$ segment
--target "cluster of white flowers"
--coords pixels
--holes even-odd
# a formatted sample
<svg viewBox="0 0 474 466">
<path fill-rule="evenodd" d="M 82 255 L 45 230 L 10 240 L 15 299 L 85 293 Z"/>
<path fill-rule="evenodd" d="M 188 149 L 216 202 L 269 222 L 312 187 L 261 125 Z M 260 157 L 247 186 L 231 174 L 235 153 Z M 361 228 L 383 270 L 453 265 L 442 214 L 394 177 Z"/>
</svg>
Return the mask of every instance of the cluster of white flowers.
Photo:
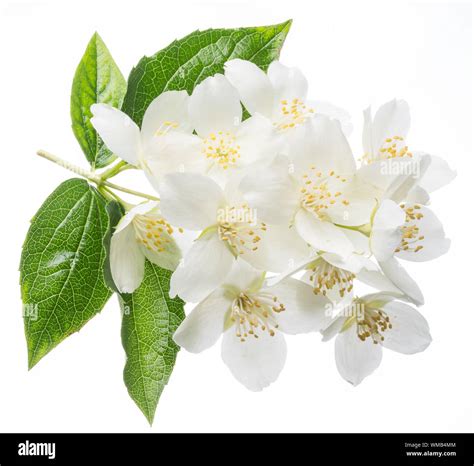
<svg viewBox="0 0 474 466">
<path fill-rule="evenodd" d="M 117 226 L 111 242 L 111 273 L 120 292 L 132 293 L 143 279 L 145 258 L 173 272 L 170 293 L 196 305 L 176 331 L 174 340 L 189 351 L 198 353 L 212 346 L 222 336 L 222 358 L 235 377 L 251 390 L 260 390 L 276 380 L 284 365 L 287 350 L 284 335 L 321 331 L 324 341 L 335 337 L 335 360 L 342 378 L 356 385 L 377 368 L 382 359 L 382 347 L 409 355 L 424 350 L 431 342 L 428 324 L 415 307 L 423 304 L 422 292 L 398 260 L 427 261 L 444 254 L 450 246 L 439 220 L 428 206 L 431 192 L 451 181 L 456 175 L 441 158 L 408 149 L 406 138 L 411 123 L 407 102 L 395 99 L 381 106 L 372 119 L 370 108 L 364 112 L 363 153 L 357 162 L 345 136 L 351 129 L 347 113 L 325 102 L 307 100 L 307 81 L 299 70 L 274 61 L 266 73 L 249 61 L 233 60 L 226 63 L 225 72 L 206 79 L 197 86 L 190 97 L 186 91 L 166 91 L 154 100 L 145 112 L 141 129 L 123 112 L 103 104 L 94 105 L 92 123 L 108 147 L 121 159 L 143 170 L 161 200 L 132 207 Z M 356 286 L 373 287 L 373 294 L 355 295 Z M 191 231 L 193 241 L 186 243 Z"/>
</svg>

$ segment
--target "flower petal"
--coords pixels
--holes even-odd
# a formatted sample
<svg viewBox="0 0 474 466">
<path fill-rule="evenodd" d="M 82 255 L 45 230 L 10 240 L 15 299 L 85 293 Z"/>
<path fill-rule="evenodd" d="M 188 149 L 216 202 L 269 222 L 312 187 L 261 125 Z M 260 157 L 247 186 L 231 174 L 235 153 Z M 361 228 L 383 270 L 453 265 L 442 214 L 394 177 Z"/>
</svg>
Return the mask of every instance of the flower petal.
<svg viewBox="0 0 474 466">
<path fill-rule="evenodd" d="M 336 120 L 332 120 L 324 115 L 317 115 L 306 122 L 299 132 L 299 137 L 294 141 L 292 151 L 293 154 L 292 159 L 295 165 L 295 170 L 299 175 L 308 171 L 311 166 L 315 166 L 318 170 L 327 174 L 332 171 L 339 175 L 350 175 L 354 173 L 356 168 L 355 161 L 351 149 L 347 140 L 342 131 L 340 123 Z"/>
<path fill-rule="evenodd" d="M 406 215 L 404 211 L 396 204 L 390 200 L 386 200 L 381 203 L 374 216 L 370 240 L 370 245 L 373 255 L 380 261 L 385 261 L 391 258 L 402 239 L 402 232 L 400 228 L 405 223 Z"/>
<path fill-rule="evenodd" d="M 275 156 L 277 149 L 277 143 L 273 127 L 268 119 L 257 113 L 243 122 L 238 129 L 236 136 L 236 142 L 240 147 L 240 157 L 237 161 L 240 166 L 245 166 L 252 163 L 270 156 Z"/>
<path fill-rule="evenodd" d="M 261 291 L 268 293 L 277 298 L 279 302 L 285 306 L 285 310 L 277 315 L 278 329 L 284 333 L 293 334 L 305 333 L 315 331 L 319 331 L 327 326 L 331 319 L 330 311 L 332 306 L 329 300 L 323 296 L 315 295 L 311 286 L 293 278 L 288 278 L 271 287 L 267 288 Z"/>
<path fill-rule="evenodd" d="M 143 140 L 149 139 L 175 129 L 184 132 L 192 132 L 193 129 L 190 124 L 188 116 L 188 110 L 189 96 L 186 91 L 165 91 L 153 100 L 148 107 L 145 112 L 143 119 L 141 130 Z"/>
<path fill-rule="evenodd" d="M 264 271 L 256 269 L 244 260 L 243 261 L 239 256 L 233 263 L 231 270 L 226 277 L 222 285 L 222 287 L 227 289 L 232 288 L 238 293 L 242 291 L 250 291 L 255 292 L 260 288 L 263 278 Z"/>
<path fill-rule="evenodd" d="M 304 240 L 316 249 L 327 252 L 331 252 L 339 255 L 343 258 L 347 258 L 352 253 L 353 249 L 352 243 L 344 233 L 334 224 L 327 221 L 322 221 L 318 219 L 312 214 L 303 209 L 299 209 L 295 217 L 295 226 L 298 232 Z"/>
<path fill-rule="evenodd" d="M 214 76 L 208 77 L 195 88 L 189 102 L 189 114 L 192 124 L 198 135 L 204 138 L 217 131 L 230 131 L 235 132 L 241 121 L 242 117 L 242 110 L 239 95 L 237 91 L 221 73 Z"/>
<path fill-rule="evenodd" d="M 415 205 L 406 203 L 404 208 L 416 207 L 415 214 L 423 217 L 413 222 L 409 222 L 407 226 L 415 226 L 419 229 L 416 238 L 422 237 L 422 240 L 409 239 L 411 245 L 407 251 L 402 249 L 395 255 L 401 259 L 418 262 L 432 260 L 444 254 L 449 250 L 450 244 L 450 240 L 446 238 L 442 224 L 433 212 L 429 208 L 417 204 Z"/>
<path fill-rule="evenodd" d="M 289 100 L 295 98 L 305 101 L 307 96 L 308 86 L 307 80 L 298 68 L 291 68 L 284 65 L 277 61 L 273 61 L 270 65 L 267 73 L 275 92 L 277 103 L 278 104 L 281 99 L 285 99 Z"/>
<path fill-rule="evenodd" d="M 145 164 L 144 169 L 155 178 L 154 185 L 159 183 L 159 180 L 166 174 L 178 172 L 189 172 L 205 174 L 208 164 L 205 158 L 201 153 L 203 143 L 202 139 L 195 135 L 176 131 L 172 131 L 165 135 L 156 137 L 149 141 L 144 150 Z"/>
<path fill-rule="evenodd" d="M 383 262 L 379 262 L 382 271 L 389 280 L 401 291 L 417 305 L 421 305 L 424 304 L 424 300 L 423 295 L 418 285 L 403 267 L 399 263 L 396 258 L 392 258 Z"/>
<path fill-rule="evenodd" d="M 338 335 L 335 342 L 335 357 L 337 369 L 342 377 L 347 381 L 355 386 L 361 383 L 363 379 L 374 372 L 380 364 L 382 359 L 382 348 L 380 344 L 374 344 L 370 338 L 363 342 L 357 337 L 356 330 L 356 325 L 352 326 Z"/>
<path fill-rule="evenodd" d="M 384 347 L 403 354 L 413 354 L 424 351 L 428 347 L 432 340 L 429 329 L 428 323 L 424 317 L 415 309 L 407 304 L 396 301 L 392 301 L 385 305 L 383 309 L 389 317 L 392 328 L 383 333 L 384 339 L 382 343 Z"/>
<path fill-rule="evenodd" d="M 405 138 L 410 128 L 410 114 L 409 107 L 406 101 L 402 100 L 394 99 L 381 106 L 375 114 L 372 125 L 372 146 L 375 151 L 380 150 L 386 138 L 391 138 L 395 136 L 399 136 Z"/>
<path fill-rule="evenodd" d="M 456 171 L 451 169 L 446 161 L 440 157 L 436 156 L 430 155 L 430 163 L 426 171 L 419 184 L 423 189 L 430 193 L 450 183 L 457 175 Z"/>
<path fill-rule="evenodd" d="M 161 209 L 164 216 L 171 224 L 192 230 L 201 230 L 217 223 L 217 210 L 226 203 L 222 189 L 210 178 L 199 174 L 189 173 L 173 173 L 167 175 L 160 181 L 158 186 L 161 197 Z"/>
<path fill-rule="evenodd" d="M 194 308 L 191 312 L 184 320 L 173 335 L 173 340 L 180 346 L 193 353 L 199 353 L 209 348 L 215 344 L 224 331 L 225 319 L 226 314 L 232 302 L 226 296 L 224 290 L 218 289 L 212 293 Z"/>
<path fill-rule="evenodd" d="M 232 328 L 224 333 L 222 345 L 222 359 L 236 379 L 251 391 L 260 391 L 276 380 L 284 366 L 286 359 L 287 349 L 284 337 L 280 332 L 276 332 L 273 337 L 266 332 L 259 333 L 259 338 L 248 338 L 245 342 L 241 342 L 234 332 Z"/>
<path fill-rule="evenodd" d="M 90 121 L 108 148 L 120 158 L 133 165 L 138 165 L 141 154 L 141 140 L 140 131 L 137 125 L 131 120 L 129 116 L 117 109 L 105 104 L 92 104 L 91 109 L 93 116 Z"/>
<path fill-rule="evenodd" d="M 143 280 L 145 264 L 145 258 L 136 239 L 135 232 L 133 225 L 129 224 L 114 233 L 111 240 L 110 251 L 110 265 L 113 280 L 118 290 L 123 293 L 131 293 L 137 289 Z"/>
<path fill-rule="evenodd" d="M 267 117 L 271 117 L 274 99 L 273 87 L 266 73 L 253 63 L 249 61 L 238 59 L 234 59 L 225 63 L 225 76 L 234 87 L 238 90 L 242 102 L 251 115 L 259 113 Z"/>
<path fill-rule="evenodd" d="M 295 212 L 298 201 L 298 195 L 297 190 L 289 173 L 289 162 L 287 158 L 283 156 L 277 156 L 269 166 L 257 169 L 245 176 L 240 185 L 240 189 L 248 203 L 251 207 L 256 209 L 259 220 L 276 225 L 288 225 Z"/>
<path fill-rule="evenodd" d="M 178 295 L 184 300 L 188 302 L 199 302 L 218 287 L 225 279 L 231 269 L 234 257 L 225 244 L 221 241 L 216 233 L 213 233 L 197 239 L 177 268 L 171 277 L 170 290 L 170 297 Z"/>
<path fill-rule="evenodd" d="M 268 225 L 265 231 L 258 235 L 262 238 L 256 244 L 257 250 L 252 250 L 244 249 L 240 257 L 254 266 L 259 269 L 278 273 L 283 272 L 296 263 L 298 263 L 307 258 L 309 253 L 307 243 L 300 237 L 295 229 L 284 225 Z"/>
</svg>

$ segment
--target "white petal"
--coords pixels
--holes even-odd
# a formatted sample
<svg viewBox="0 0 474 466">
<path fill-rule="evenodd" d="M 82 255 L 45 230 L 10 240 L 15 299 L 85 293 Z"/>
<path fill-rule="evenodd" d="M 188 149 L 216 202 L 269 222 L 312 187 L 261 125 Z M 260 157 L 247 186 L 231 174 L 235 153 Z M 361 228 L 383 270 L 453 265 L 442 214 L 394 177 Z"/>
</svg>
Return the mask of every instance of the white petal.
<svg viewBox="0 0 474 466">
<path fill-rule="evenodd" d="M 354 250 L 351 242 L 340 229 L 333 224 L 327 221 L 322 221 L 318 219 L 312 214 L 303 209 L 299 209 L 295 217 L 295 226 L 302 238 L 313 247 L 318 250 L 335 253 L 345 259 Z"/>
<path fill-rule="evenodd" d="M 145 257 L 151 262 L 167 270 L 175 271 L 181 259 L 181 252 L 172 235 L 170 235 L 165 231 L 163 231 L 160 238 L 162 242 L 163 251 L 150 250 L 142 244 L 140 246 Z"/>
<path fill-rule="evenodd" d="M 284 333 L 293 334 L 305 333 L 315 331 L 319 331 L 327 326 L 331 319 L 330 311 L 332 308 L 330 301 L 323 296 L 314 295 L 312 287 L 298 280 L 289 277 L 273 286 L 262 290 L 274 296 L 285 306 L 285 310 L 277 315 L 278 329 Z"/>
<path fill-rule="evenodd" d="M 91 111 L 94 116 L 89 120 L 109 149 L 119 157 L 132 165 L 138 165 L 141 152 L 141 148 L 140 131 L 137 125 L 131 120 L 129 116 L 117 109 L 105 104 L 92 104 Z"/>
<path fill-rule="evenodd" d="M 202 155 L 201 150 L 203 146 L 203 140 L 195 135 L 174 131 L 162 136 L 156 137 L 149 141 L 144 150 L 145 165 L 144 169 L 150 173 L 156 180 L 156 183 L 159 183 L 160 178 L 166 174 L 178 172 L 191 172 L 204 174 L 208 166 L 206 159 Z"/>
<path fill-rule="evenodd" d="M 118 290 L 123 293 L 131 293 L 137 289 L 141 283 L 144 276 L 145 258 L 136 239 L 135 232 L 133 225 L 129 225 L 115 232 L 112 237 L 110 248 L 110 262 L 112 277 Z"/>
<path fill-rule="evenodd" d="M 256 244 L 257 250 L 244 250 L 240 257 L 251 264 L 258 269 L 273 272 L 283 272 L 293 265 L 307 258 L 309 253 L 307 244 L 298 234 L 295 228 L 282 225 L 267 225 L 266 231 L 259 233 L 261 240 Z"/>
<path fill-rule="evenodd" d="M 374 154 L 374 150 L 372 146 L 372 123 L 371 108 L 369 107 L 363 111 L 364 122 L 362 140 L 363 149 L 365 155 L 370 155 Z"/>
<path fill-rule="evenodd" d="M 237 380 L 252 391 L 260 391 L 276 380 L 284 366 L 287 352 L 286 343 L 283 335 L 279 331 L 272 337 L 266 332 L 261 332 L 258 339 L 250 338 L 243 342 L 235 335 L 233 327 L 224 333 L 222 345 L 222 359 Z"/>
<path fill-rule="evenodd" d="M 225 76 L 229 81 L 238 91 L 242 102 L 251 115 L 259 113 L 267 117 L 271 117 L 274 98 L 273 87 L 266 73 L 253 63 L 249 61 L 238 59 L 234 59 L 225 63 Z"/>
<path fill-rule="evenodd" d="M 270 121 L 258 113 L 243 122 L 238 129 L 236 136 L 236 143 L 240 146 L 238 164 L 244 166 L 270 156 L 274 156 L 276 152 L 276 146 L 277 144 L 273 127 Z"/>
<path fill-rule="evenodd" d="M 428 347 L 432 340 L 427 321 L 417 310 L 410 306 L 400 302 L 394 301 L 385 305 L 383 309 L 389 317 L 392 328 L 383 333 L 384 338 L 383 347 L 405 354 L 413 354 L 424 351 Z"/>
<path fill-rule="evenodd" d="M 256 209 L 259 220 L 272 224 L 288 225 L 295 212 L 298 201 L 298 196 L 297 189 L 289 173 L 289 162 L 287 158 L 283 156 L 277 156 L 272 163 L 267 167 L 257 169 L 245 177 L 240 185 L 240 188 L 245 198 L 251 207 Z"/>
<path fill-rule="evenodd" d="M 409 107 L 406 101 L 402 100 L 393 99 L 380 107 L 376 113 L 375 113 L 372 125 L 372 146 L 376 152 L 381 148 L 386 138 L 391 138 L 395 136 L 399 136 L 405 138 L 410 128 L 410 114 Z"/>
<path fill-rule="evenodd" d="M 164 176 L 159 185 L 159 190 L 161 197 L 161 209 L 164 216 L 171 224 L 192 230 L 200 230 L 217 223 L 217 212 L 219 208 L 225 205 L 225 199 L 222 189 L 210 178 L 199 174 L 189 173 L 174 173 Z"/>
<path fill-rule="evenodd" d="M 356 331 L 356 325 L 352 326 L 338 335 L 335 342 L 335 357 L 337 369 L 343 378 L 355 386 L 361 383 L 363 379 L 374 372 L 380 364 L 382 359 L 382 348 L 380 344 L 374 344 L 370 338 L 362 342 L 357 336 Z"/>
<path fill-rule="evenodd" d="M 306 79 L 298 68 L 291 68 L 284 65 L 277 61 L 273 61 L 268 68 L 268 76 L 273 86 L 278 100 L 283 99 L 289 100 L 294 98 L 298 98 L 305 101 L 307 96 L 308 84 Z"/>
<path fill-rule="evenodd" d="M 416 225 L 419 229 L 418 237 L 423 235 L 424 239 L 411 243 L 410 250 L 405 251 L 403 250 L 395 254 L 398 258 L 417 262 L 432 260 L 444 254 L 449 250 L 450 244 L 450 240 L 445 237 L 444 230 L 441 223 L 434 213 L 428 208 L 424 206 L 418 205 L 415 213 L 424 216 L 415 222 L 410 222 L 409 225 Z M 422 246 L 422 248 L 415 252 L 417 246 Z M 412 207 L 412 204 L 406 204 L 406 208 Z"/>
<path fill-rule="evenodd" d="M 323 115 L 316 115 L 315 117 L 307 121 L 300 131 L 300 135 L 293 145 L 293 155 L 292 159 L 295 164 L 296 173 L 303 173 L 308 171 L 311 166 L 317 167 L 318 171 L 322 171 L 327 175 L 330 171 L 334 171 L 338 175 L 349 175 L 355 172 L 356 167 L 354 158 L 351 149 L 338 121 L 329 118 Z"/>
<path fill-rule="evenodd" d="M 234 133 L 241 121 L 242 115 L 242 110 L 239 96 L 237 91 L 221 73 L 214 76 L 208 77 L 195 88 L 189 102 L 189 115 L 193 126 L 198 134 L 204 138 L 209 136 L 212 132 L 223 131 L 232 131 Z"/>
<path fill-rule="evenodd" d="M 400 228 L 405 223 L 406 213 L 396 204 L 390 200 L 386 200 L 381 203 L 374 217 L 370 239 L 370 243 L 371 249 L 375 257 L 380 261 L 386 261 L 392 257 L 402 238 L 402 232 Z"/>
<path fill-rule="evenodd" d="M 232 302 L 225 296 L 225 291 L 219 289 L 212 293 L 194 308 L 177 329 L 173 336 L 173 340 L 180 346 L 193 353 L 198 353 L 213 346 L 224 331 L 225 316 Z"/>
<path fill-rule="evenodd" d="M 431 155 L 430 158 L 430 164 L 420 182 L 420 186 L 429 193 L 430 193 L 450 183 L 457 175 L 456 171 L 451 169 L 445 160 L 440 157 Z"/>
<path fill-rule="evenodd" d="M 199 302 L 218 287 L 225 279 L 231 269 L 234 257 L 225 244 L 219 239 L 218 235 L 214 233 L 200 238 L 195 242 L 171 277 L 170 290 L 170 296 L 173 297 L 179 295 L 183 300 L 193 302 Z"/>
<path fill-rule="evenodd" d="M 381 269 L 387 278 L 399 289 L 417 305 L 422 305 L 424 301 L 423 295 L 419 287 L 413 279 L 403 267 L 399 263 L 394 257 L 384 262 L 379 262 Z"/>
<path fill-rule="evenodd" d="M 189 96 L 186 91 L 166 91 L 161 94 L 152 101 L 146 110 L 143 119 L 141 130 L 143 140 L 151 139 L 157 135 L 174 129 L 185 132 L 190 132 L 194 129 L 190 125 L 188 115 L 188 110 Z"/>
<path fill-rule="evenodd" d="M 389 291 L 395 293 L 399 293 L 402 298 L 403 294 L 389 279 L 378 270 L 371 270 L 363 269 L 358 272 L 356 279 L 366 284 L 371 287 L 381 291 Z"/>
<path fill-rule="evenodd" d="M 226 277 L 222 285 L 223 288 L 232 289 L 238 293 L 242 291 L 249 291 L 256 292 L 261 286 L 264 276 L 264 270 L 259 270 L 253 267 L 244 260 L 238 257 L 233 263 L 231 271 Z"/>
<path fill-rule="evenodd" d="M 325 101 L 317 100 L 312 100 L 308 103 L 315 111 L 317 114 L 321 114 L 338 121 L 344 134 L 347 136 L 352 132 L 353 126 L 351 122 L 351 118 L 349 113 L 344 109 L 333 104 Z"/>
</svg>

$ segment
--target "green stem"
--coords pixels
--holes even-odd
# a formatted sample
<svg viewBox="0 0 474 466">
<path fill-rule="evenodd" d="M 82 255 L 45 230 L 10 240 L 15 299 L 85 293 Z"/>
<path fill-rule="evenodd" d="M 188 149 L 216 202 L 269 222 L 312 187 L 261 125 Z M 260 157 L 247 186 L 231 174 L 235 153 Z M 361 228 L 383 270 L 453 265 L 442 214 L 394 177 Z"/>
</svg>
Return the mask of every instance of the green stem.
<svg viewBox="0 0 474 466">
<path fill-rule="evenodd" d="M 137 191 L 112 183 L 103 178 L 90 170 L 84 169 L 62 159 L 44 150 L 39 150 L 36 154 L 68 170 L 93 182 L 99 187 L 104 186 L 139 197 L 150 200 L 159 201 L 159 198 L 148 194 Z M 119 162 L 114 168 L 121 163 Z"/>
<path fill-rule="evenodd" d="M 100 177 L 104 180 L 106 180 L 115 176 L 125 170 L 135 168 L 135 167 L 122 160 L 115 165 L 101 173 Z"/>
</svg>

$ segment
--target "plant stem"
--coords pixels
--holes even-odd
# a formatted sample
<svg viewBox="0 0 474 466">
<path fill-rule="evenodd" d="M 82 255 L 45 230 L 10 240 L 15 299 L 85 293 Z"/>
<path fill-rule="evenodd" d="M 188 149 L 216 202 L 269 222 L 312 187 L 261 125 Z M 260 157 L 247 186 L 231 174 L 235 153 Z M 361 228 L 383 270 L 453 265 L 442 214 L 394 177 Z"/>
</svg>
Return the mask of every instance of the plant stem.
<svg viewBox="0 0 474 466">
<path fill-rule="evenodd" d="M 36 154 L 64 168 L 93 182 L 99 187 L 104 186 L 139 197 L 146 199 L 157 201 L 160 199 L 156 197 L 145 193 L 139 192 L 128 188 L 117 185 L 108 181 L 90 170 L 84 169 L 62 159 L 53 154 L 43 150 L 39 150 Z M 115 166 L 113 168 L 117 167 L 120 163 Z"/>
<path fill-rule="evenodd" d="M 125 170 L 135 168 L 135 167 L 122 160 L 110 168 L 101 173 L 100 177 L 104 180 L 111 178 L 116 175 Z"/>
</svg>

